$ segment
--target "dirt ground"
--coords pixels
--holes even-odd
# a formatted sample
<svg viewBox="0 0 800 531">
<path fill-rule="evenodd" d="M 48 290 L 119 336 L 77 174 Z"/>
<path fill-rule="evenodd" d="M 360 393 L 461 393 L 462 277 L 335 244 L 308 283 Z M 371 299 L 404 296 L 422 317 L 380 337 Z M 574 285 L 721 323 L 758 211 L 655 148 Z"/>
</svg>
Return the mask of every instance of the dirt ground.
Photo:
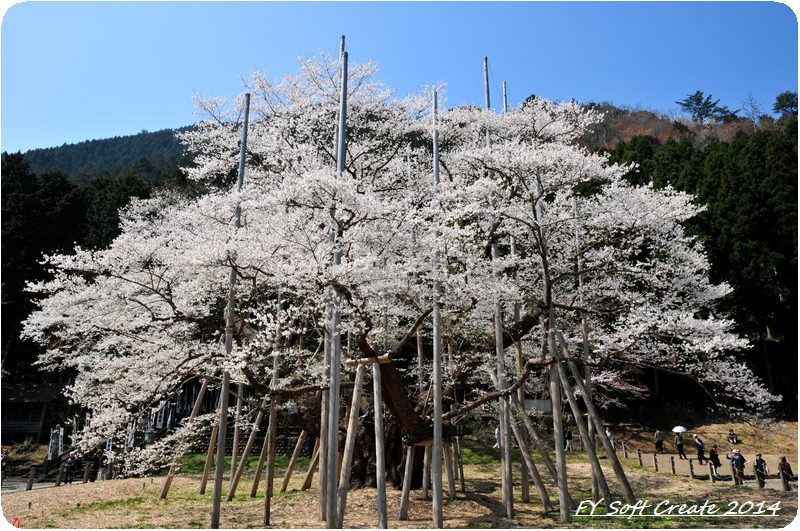
<svg viewBox="0 0 800 531">
<path fill-rule="evenodd" d="M 574 518 L 570 524 L 560 524 L 557 511 L 544 515 L 536 491 L 531 487 L 532 503 L 521 503 L 517 474 L 515 489 L 517 515 L 512 521 L 501 516 L 499 463 L 491 462 L 465 465 L 466 493 L 459 491 L 456 499 L 446 500 L 443 507 L 445 528 L 575 527 L 579 528 L 654 527 L 750 528 L 755 527 L 780 528 L 789 524 L 797 513 L 797 491 L 786 493 L 771 489 L 758 490 L 729 486 L 710 487 L 708 482 L 653 472 L 625 462 L 627 473 L 638 499 L 660 502 L 699 504 L 709 500 L 727 509 L 730 502 L 765 502 L 765 507 L 778 503 L 775 515 L 750 516 L 656 517 L 624 518 L 583 516 Z M 2 498 L 3 513 L 9 521 L 19 517 L 22 528 L 208 528 L 210 519 L 211 484 L 204 495 L 198 494 L 199 480 L 197 476 L 176 477 L 167 500 L 158 499 L 162 478 L 136 478 L 45 488 L 33 491 L 4 494 Z M 293 474 L 287 493 L 278 493 L 283 471 L 277 470 L 275 484 L 276 495 L 272 502 L 272 528 L 317 528 L 326 527 L 317 519 L 316 484 L 308 491 L 299 490 L 304 475 L 301 470 Z M 222 502 L 221 528 L 262 528 L 264 499 L 263 488 L 256 498 L 249 498 L 250 482 L 245 480 L 233 502 Z M 432 528 L 430 500 L 422 500 L 421 491 L 412 491 L 408 521 L 398 520 L 401 491 L 389 488 L 387 494 L 389 528 Z M 373 528 L 377 526 L 375 489 L 361 489 L 349 492 L 344 526 L 350 528 Z M 590 499 L 589 468 L 582 454 L 572 453 L 569 458 L 570 489 L 575 502 Z M 605 459 L 603 466 L 616 499 L 622 499 L 611 469 Z M 548 485 L 549 495 L 557 507 L 557 494 L 554 486 Z"/>
<path fill-rule="evenodd" d="M 744 455 L 754 457 L 756 452 L 766 455 L 786 456 L 791 462 L 795 462 L 798 451 L 798 430 L 797 421 L 779 421 L 759 426 L 750 424 L 728 422 L 704 424 L 683 424 L 689 430 L 683 435 L 685 450 L 688 456 L 696 455 L 692 441 L 693 434 L 698 434 L 703 441 L 707 452 L 713 444 L 717 444 L 721 455 L 735 448 L 739 449 Z M 677 454 L 673 441 L 673 436 L 670 432 L 674 426 L 658 426 L 644 427 L 637 425 L 619 423 L 610 425 L 616 441 L 620 443 L 625 440 L 630 448 L 639 448 L 644 452 L 651 453 L 655 451 L 653 436 L 656 429 L 660 429 L 666 433 L 664 446 L 667 453 Z M 734 446 L 727 441 L 729 429 L 733 429 L 740 442 Z"/>
</svg>

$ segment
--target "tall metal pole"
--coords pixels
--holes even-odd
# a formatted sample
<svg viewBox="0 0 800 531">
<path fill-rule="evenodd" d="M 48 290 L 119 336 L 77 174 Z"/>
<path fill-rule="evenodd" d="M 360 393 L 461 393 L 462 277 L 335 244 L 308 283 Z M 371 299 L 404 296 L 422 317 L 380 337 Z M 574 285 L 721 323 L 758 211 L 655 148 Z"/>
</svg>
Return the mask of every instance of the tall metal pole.
<svg viewBox="0 0 800 531">
<path fill-rule="evenodd" d="M 520 474 L 521 500 L 525 503 L 530 503 L 529 470 L 525 458 L 520 464 Z M 521 341 L 517 340 L 515 343 L 515 362 L 517 374 L 522 374 L 524 365 Z M 504 79 L 502 86 L 503 100 L 503 114 L 507 113 L 508 109 L 507 88 L 507 84 Z M 521 316 L 521 310 L 520 305 L 517 301 L 513 306 L 514 318 L 514 322 L 519 323 Z M 517 396 L 519 403 L 524 405 L 524 385 L 517 390 Z M 512 235 L 510 238 L 510 248 L 512 256 L 516 256 L 516 240 Z M 526 439 L 524 444 L 528 444 L 527 437 L 527 433 L 522 434 Z M 513 421 L 511 422 L 512 432 L 514 427 Z M 522 414 L 526 414 L 523 408 Z M 511 421 L 510 415 L 509 413 L 509 421 Z"/>
<path fill-rule="evenodd" d="M 219 429 L 217 433 L 217 446 L 214 489 L 212 497 L 212 506 L 210 527 L 214 529 L 219 528 L 220 506 L 226 448 L 227 422 L 230 376 L 227 370 L 223 370 L 219 417 Z M 225 346 L 226 358 L 232 353 L 234 323 L 236 268 L 231 264 L 228 299 L 226 311 Z M 240 151 L 240 156 L 236 189 L 237 193 L 241 192 L 244 180 L 247 135 L 249 120 L 250 94 L 248 92 L 245 96 L 245 108 Z M 241 205 L 237 202 L 234 219 L 234 228 L 239 229 L 241 222 Z M 235 255 L 230 256 L 231 261 L 235 260 Z"/>
<path fill-rule="evenodd" d="M 484 56 L 483 60 L 484 70 L 485 99 L 485 109 L 488 110 L 490 109 L 490 95 L 489 86 L 488 63 L 488 57 Z"/>
<path fill-rule="evenodd" d="M 327 492 L 328 432 L 329 400 L 329 392 L 323 392 L 321 402 L 321 415 L 319 445 L 318 514 L 319 519 L 325 521 L 327 509 Z M 331 345 L 331 340 L 330 335 L 326 330 L 324 340 L 324 383 L 328 385 L 331 368 L 330 359 Z M 345 37 L 343 34 L 340 39 L 339 74 L 339 78 L 341 82 L 342 59 L 344 54 L 345 41 Z M 338 130 L 335 130 L 333 152 L 338 154 Z"/>
<path fill-rule="evenodd" d="M 441 329 L 440 286 L 438 280 L 434 280 L 433 326 L 433 438 L 431 459 L 432 463 L 432 474 L 433 518 L 435 528 L 443 528 L 442 497 L 442 398 Z M 437 125 L 438 103 L 438 91 L 433 92 L 433 111 L 432 115 L 433 127 L 433 192 L 434 202 L 437 203 L 440 185 L 438 133 Z M 435 248 L 432 260 L 432 269 L 435 278 L 438 274 L 439 251 Z M 439 234 L 438 228 L 435 233 L 437 241 Z"/>
<path fill-rule="evenodd" d="M 338 475 L 338 434 L 339 412 L 340 364 L 341 337 L 339 327 L 340 316 L 338 294 L 331 289 L 330 316 L 330 326 L 329 330 L 330 342 L 330 384 L 328 404 L 328 439 L 327 468 L 326 521 L 331 528 L 339 521 L 336 515 L 337 506 L 336 499 Z M 346 51 L 342 53 L 340 97 L 337 156 L 337 173 L 341 177 L 344 172 L 346 151 L 346 123 L 348 55 Z M 338 232 L 337 209 L 338 193 L 334 191 L 334 199 L 331 203 L 330 209 L 332 228 L 328 240 L 334 245 L 333 258 L 333 266 L 341 264 L 341 255 L 337 243 Z"/>
<path fill-rule="evenodd" d="M 508 397 L 501 397 L 498 401 L 501 454 L 502 498 L 507 518 L 513 518 L 513 486 L 512 482 L 511 443 L 509 408 Z M 500 390 L 506 388 L 502 324 L 502 304 L 498 296 L 495 301 L 494 316 L 494 321 L 496 352 L 496 367 L 498 379 L 498 386 Z M 490 113 L 490 93 L 488 71 L 488 58 L 484 57 L 485 110 Z M 496 263 L 498 259 L 497 241 L 491 241 L 491 257 L 494 270 L 493 275 L 495 279 L 499 281 L 499 273 L 496 268 Z M 487 147 L 489 144 L 489 134 L 487 130 Z"/>
</svg>

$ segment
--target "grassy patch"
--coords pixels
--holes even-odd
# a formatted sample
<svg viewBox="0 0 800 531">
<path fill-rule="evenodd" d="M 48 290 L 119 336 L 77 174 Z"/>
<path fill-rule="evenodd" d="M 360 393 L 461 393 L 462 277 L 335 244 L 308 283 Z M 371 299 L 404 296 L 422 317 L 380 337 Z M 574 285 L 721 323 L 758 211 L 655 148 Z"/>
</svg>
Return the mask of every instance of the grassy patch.
<svg viewBox="0 0 800 531">
<path fill-rule="evenodd" d="M 206 454 L 186 454 L 182 459 L 179 474 L 184 475 L 193 475 L 202 474 L 205 464 L 206 458 Z M 284 469 L 288 468 L 290 457 L 278 455 L 276 455 L 275 462 L 276 469 Z M 255 469 L 258 462 L 258 455 L 252 455 L 248 457 L 246 474 L 254 474 Z M 310 463 L 310 459 L 305 457 L 299 457 L 294 468 L 307 469 Z M 226 469 L 230 469 L 230 456 L 225 456 Z"/>
</svg>

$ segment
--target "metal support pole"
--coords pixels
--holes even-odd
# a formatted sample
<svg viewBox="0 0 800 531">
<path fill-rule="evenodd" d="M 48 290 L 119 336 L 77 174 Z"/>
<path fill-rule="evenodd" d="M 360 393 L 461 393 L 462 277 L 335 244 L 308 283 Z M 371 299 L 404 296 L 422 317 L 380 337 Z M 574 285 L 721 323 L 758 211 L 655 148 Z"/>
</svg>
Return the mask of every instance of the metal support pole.
<svg viewBox="0 0 800 531">
<path fill-rule="evenodd" d="M 438 528 L 443 528 L 442 497 L 442 403 L 441 328 L 441 313 L 439 299 L 439 283 L 435 282 L 435 299 L 433 308 L 433 442 L 431 451 L 433 512 L 433 527 Z M 433 97 L 433 167 L 434 201 L 438 201 L 439 181 L 439 157 L 437 124 L 438 102 L 438 93 L 434 90 Z M 432 263 L 433 274 L 438 276 L 438 251 L 434 251 Z M 437 229 L 436 234 L 437 240 L 439 235 Z"/>
<path fill-rule="evenodd" d="M 330 341 L 330 365 L 328 411 L 328 440 L 326 470 L 326 521 L 331 526 L 338 521 L 336 514 L 336 499 L 338 475 L 338 448 L 341 339 L 339 325 L 340 316 L 338 294 L 331 289 L 329 337 Z M 344 173 L 346 150 L 346 125 L 348 62 L 348 52 L 342 51 L 341 58 L 340 103 L 338 129 L 337 154 L 337 172 L 340 176 Z M 332 224 L 329 240 L 333 245 L 333 267 L 338 266 L 342 260 L 337 244 L 339 226 L 336 213 L 338 197 L 338 193 L 334 193 L 334 199 L 331 203 L 330 210 Z"/>
<path fill-rule="evenodd" d="M 379 362 L 372 365 L 373 377 L 375 432 L 376 470 L 377 505 L 378 515 L 378 529 L 384 529 L 388 528 L 388 523 L 386 501 L 386 475 L 385 470 L 384 447 L 383 410 L 381 383 L 381 371 Z"/>
</svg>

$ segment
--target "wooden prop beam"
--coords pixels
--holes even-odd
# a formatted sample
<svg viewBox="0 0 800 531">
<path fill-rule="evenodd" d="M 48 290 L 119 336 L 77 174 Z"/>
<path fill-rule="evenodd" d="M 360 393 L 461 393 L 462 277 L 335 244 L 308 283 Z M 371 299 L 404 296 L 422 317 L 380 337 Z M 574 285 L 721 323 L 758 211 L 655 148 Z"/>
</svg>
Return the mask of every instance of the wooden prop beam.
<svg viewBox="0 0 800 531">
<path fill-rule="evenodd" d="M 269 433 L 271 428 L 268 422 L 267 431 L 263 439 L 263 443 L 261 448 L 253 482 L 251 489 L 250 497 L 252 498 L 257 496 L 258 489 L 269 449 Z"/>
<path fill-rule="evenodd" d="M 540 497 L 544 509 L 547 513 L 553 511 L 553 506 L 540 475 L 537 468 L 533 462 L 530 455 L 528 446 L 524 436 L 517 425 L 512 419 L 510 426 L 516 439 L 526 465 L 526 470 L 532 477 Z"/>
<path fill-rule="evenodd" d="M 183 451 L 178 451 L 175 456 L 162 486 L 160 494 L 160 499 L 166 499 L 179 463 L 183 455 Z M 201 408 L 203 399 L 207 388 L 207 380 L 203 379 L 202 383 L 189 418 L 190 421 L 197 417 Z"/>
<path fill-rule="evenodd" d="M 216 446 L 217 434 L 219 429 L 218 418 L 212 429 L 205 463 L 200 485 L 199 494 L 205 494 L 206 489 L 215 450 Z"/>
<path fill-rule="evenodd" d="M 404 472 L 399 516 L 399 520 L 407 520 L 408 518 L 409 503 L 410 499 L 411 483 L 415 450 L 415 446 L 408 446 L 406 452 L 406 460 Z"/>
<path fill-rule="evenodd" d="M 290 462 L 286 471 L 281 485 L 280 492 L 286 492 L 294 468 L 306 438 L 306 432 L 304 429 L 300 434 L 290 460 Z"/>
<path fill-rule="evenodd" d="M 578 406 L 577 401 L 567 379 L 566 371 L 562 364 L 558 364 L 557 366 L 562 388 L 567 399 L 571 410 L 589 461 L 591 466 L 593 479 L 597 481 L 602 496 L 606 503 L 606 507 L 610 507 L 612 500 L 608 485 L 589 437 L 588 429 L 585 423 L 581 412 Z"/>
<path fill-rule="evenodd" d="M 623 493 L 627 503 L 632 504 L 636 504 L 636 498 L 611 443 L 605 433 L 602 421 L 591 401 L 587 401 L 586 404 L 590 419 L 594 424 L 599 438 L 605 449 L 607 457 L 611 463 L 617 478 L 623 490 Z M 580 377 L 580 374 L 573 361 L 569 361 L 568 365 L 578 388 L 582 396 L 586 396 L 587 391 Z"/>
<path fill-rule="evenodd" d="M 445 467 L 448 484 L 448 495 L 450 499 L 456 499 L 456 487 L 454 478 L 454 474 L 452 458 L 452 445 L 450 440 L 444 442 L 444 455 Z"/>
<path fill-rule="evenodd" d="M 306 490 L 310 488 L 313 478 L 314 474 L 319 462 L 320 454 L 320 438 L 317 438 L 315 442 L 314 448 L 312 452 L 312 458 L 306 476 L 300 490 Z"/>
<path fill-rule="evenodd" d="M 267 404 L 268 398 L 264 397 L 255 419 L 253 428 L 249 436 L 234 474 L 231 480 L 231 482 L 226 500 L 231 501 L 234 497 L 242 476 L 247 466 L 249 457 L 260 429 L 264 416 L 264 409 Z"/>
<path fill-rule="evenodd" d="M 461 448 L 460 443 L 460 437 L 455 437 L 454 442 L 456 450 L 455 454 L 457 458 L 458 467 L 462 493 L 466 493 L 464 472 L 463 468 L 463 464 Z"/>
<path fill-rule="evenodd" d="M 356 371 L 354 388 L 350 406 L 350 415 L 348 419 L 348 425 L 345 444 L 343 459 L 338 488 L 337 527 L 341 528 L 343 524 L 347 496 L 350 485 L 350 479 L 353 456 L 358 427 L 358 423 L 364 375 L 366 370 L 365 365 L 359 364 Z"/>
<path fill-rule="evenodd" d="M 530 438 L 531 438 L 552 478 L 553 484 L 557 484 L 557 472 L 555 466 L 550 457 L 546 447 L 527 414 L 516 396 L 511 395 L 511 400 L 517 411 L 517 416 L 523 423 Z"/>
<path fill-rule="evenodd" d="M 429 497 L 430 482 L 431 462 L 431 446 L 424 446 L 423 471 L 423 479 L 422 483 L 423 499 L 428 499 Z"/>
</svg>

